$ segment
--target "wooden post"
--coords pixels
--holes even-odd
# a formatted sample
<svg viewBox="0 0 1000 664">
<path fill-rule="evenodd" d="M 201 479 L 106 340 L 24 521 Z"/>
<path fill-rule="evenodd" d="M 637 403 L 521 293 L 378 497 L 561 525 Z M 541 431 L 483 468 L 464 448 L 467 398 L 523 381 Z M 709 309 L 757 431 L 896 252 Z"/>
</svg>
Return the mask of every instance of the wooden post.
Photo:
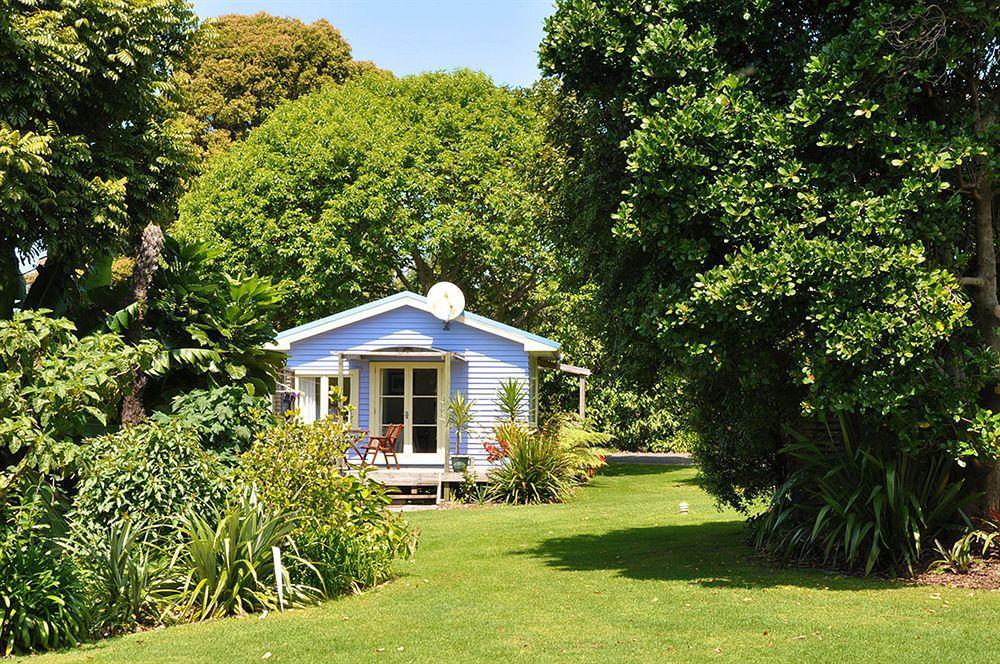
<svg viewBox="0 0 1000 664">
<path fill-rule="evenodd" d="M 440 411 L 439 420 L 444 428 L 444 434 L 443 439 L 445 444 L 444 457 L 444 466 L 443 471 L 448 472 L 450 465 L 450 446 L 449 411 L 451 396 L 451 378 L 452 356 L 452 352 L 446 352 L 444 356 L 444 365 L 441 390 L 443 395 L 442 402 L 442 407 Z"/>
<path fill-rule="evenodd" d="M 586 418 L 586 377 L 580 374 L 579 379 L 579 414 L 581 418 Z"/>
</svg>

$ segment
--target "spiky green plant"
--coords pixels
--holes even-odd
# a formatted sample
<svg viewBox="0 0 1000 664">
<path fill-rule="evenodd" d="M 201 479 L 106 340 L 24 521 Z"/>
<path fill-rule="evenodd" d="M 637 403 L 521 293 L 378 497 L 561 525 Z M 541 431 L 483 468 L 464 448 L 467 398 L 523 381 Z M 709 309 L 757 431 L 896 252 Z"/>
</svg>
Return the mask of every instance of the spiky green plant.
<svg viewBox="0 0 1000 664">
<path fill-rule="evenodd" d="M 168 621 L 194 621 L 280 608 L 272 547 L 280 547 L 296 566 L 312 568 L 311 564 L 295 555 L 295 548 L 290 536 L 298 524 L 299 516 L 295 513 L 268 509 L 251 491 L 245 491 L 222 508 L 211 510 L 205 515 L 192 511 L 179 518 L 178 533 L 181 540 L 170 562 L 172 578 L 164 619 Z M 321 592 L 313 586 L 291 581 L 285 568 L 284 573 L 284 607 L 291 608 L 307 605 L 321 599 Z"/>
<path fill-rule="evenodd" d="M 575 413 L 558 413 L 550 418 L 543 428 L 542 435 L 552 439 L 561 447 L 567 456 L 573 480 L 578 483 L 587 483 L 595 472 L 606 465 L 605 458 L 610 451 L 602 447 L 612 441 L 612 436 L 595 430 L 589 421 Z"/>
<path fill-rule="evenodd" d="M 928 451 L 913 455 L 887 439 L 860 437 L 844 416 L 839 416 L 839 435 L 832 433 L 827 441 L 811 440 L 793 431 L 788 431 L 793 441 L 783 449 L 797 467 L 776 491 L 767 510 L 750 521 L 751 541 L 757 548 L 782 559 L 817 560 L 829 565 L 862 571 L 866 575 L 876 572 L 912 573 L 924 550 L 924 544 L 945 531 L 959 529 L 969 524 L 962 509 L 974 497 L 963 491 L 963 481 L 952 478 L 953 461 L 940 452 Z"/>
<path fill-rule="evenodd" d="M 490 472 L 490 498 L 501 502 L 522 504 L 552 502 L 562 502 L 573 490 L 573 469 L 571 459 L 564 449 L 554 440 L 526 427 L 508 424 L 503 426 L 502 435 L 506 454 L 501 463 Z"/>
<path fill-rule="evenodd" d="M 527 405 L 528 395 L 525 382 L 514 378 L 510 378 L 500 382 L 497 386 L 494 402 L 504 419 L 509 422 L 516 422 L 522 418 Z"/>
</svg>

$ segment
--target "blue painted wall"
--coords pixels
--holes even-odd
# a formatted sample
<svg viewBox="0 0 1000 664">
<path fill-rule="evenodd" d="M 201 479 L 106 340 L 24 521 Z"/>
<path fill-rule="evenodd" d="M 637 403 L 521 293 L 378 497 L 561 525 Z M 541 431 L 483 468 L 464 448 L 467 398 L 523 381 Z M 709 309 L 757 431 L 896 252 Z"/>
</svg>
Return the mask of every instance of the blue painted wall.
<svg viewBox="0 0 1000 664">
<path fill-rule="evenodd" d="M 441 321 L 416 307 L 404 306 L 349 325 L 293 343 L 288 353 L 288 369 L 320 373 L 336 373 L 338 366 L 337 352 L 368 351 L 395 346 L 431 347 L 462 354 L 467 361 L 452 361 L 451 394 L 462 392 L 474 401 L 474 422 L 471 434 L 463 443 L 461 453 L 475 457 L 477 467 L 487 465 L 484 443 L 492 441 L 492 429 L 500 417 L 494 402 L 497 386 L 501 381 L 511 378 L 529 381 L 529 356 L 521 344 L 458 322 L 452 322 L 449 330 L 444 330 Z M 369 362 L 356 360 L 345 363 L 349 369 L 359 369 L 359 426 L 369 430 L 370 385 Z M 454 453 L 454 433 L 450 432 L 450 445 Z"/>
</svg>

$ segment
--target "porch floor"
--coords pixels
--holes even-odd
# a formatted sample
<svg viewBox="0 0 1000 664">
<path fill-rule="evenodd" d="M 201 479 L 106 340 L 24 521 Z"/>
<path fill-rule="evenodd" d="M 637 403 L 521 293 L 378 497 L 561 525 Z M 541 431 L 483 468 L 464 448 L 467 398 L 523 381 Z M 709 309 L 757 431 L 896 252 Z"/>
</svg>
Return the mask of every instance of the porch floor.
<svg viewBox="0 0 1000 664">
<path fill-rule="evenodd" d="M 368 471 L 367 476 L 374 481 L 389 486 L 436 486 L 440 483 L 447 484 L 460 484 L 465 480 L 462 473 L 431 468 L 412 468 L 390 469 L 378 468 L 380 469 Z M 489 469 L 473 469 L 472 472 L 475 476 L 477 482 L 487 482 Z M 347 469 L 346 474 L 356 476 L 360 473 L 357 468 Z"/>
</svg>

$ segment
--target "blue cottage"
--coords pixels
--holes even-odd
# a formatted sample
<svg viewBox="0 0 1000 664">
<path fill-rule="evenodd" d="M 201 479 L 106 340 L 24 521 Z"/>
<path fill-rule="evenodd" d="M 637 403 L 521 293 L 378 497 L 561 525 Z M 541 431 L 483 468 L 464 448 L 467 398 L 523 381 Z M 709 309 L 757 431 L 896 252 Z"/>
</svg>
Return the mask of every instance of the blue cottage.
<svg viewBox="0 0 1000 664">
<path fill-rule="evenodd" d="M 287 354 L 286 380 L 298 395 L 297 407 L 302 418 L 309 423 L 328 415 L 331 391 L 342 393 L 351 405 L 352 426 L 379 436 L 390 423 L 404 425 L 396 447 L 400 463 L 408 467 L 448 468 L 448 456 L 455 453 L 472 456 L 478 468 L 489 465 L 484 445 L 492 441 L 492 431 L 500 416 L 495 400 L 499 383 L 512 379 L 522 381 L 528 394 L 522 416 L 529 421 L 537 420 L 538 366 L 563 369 L 580 375 L 581 410 L 586 370 L 559 364 L 559 343 L 466 311 L 446 326 L 432 314 L 427 298 L 411 292 L 401 293 L 279 333 L 273 347 Z M 462 392 L 473 402 L 473 421 L 469 435 L 462 437 L 461 450 L 455 451 L 455 435 L 448 425 L 447 406 L 451 396 Z"/>
</svg>

